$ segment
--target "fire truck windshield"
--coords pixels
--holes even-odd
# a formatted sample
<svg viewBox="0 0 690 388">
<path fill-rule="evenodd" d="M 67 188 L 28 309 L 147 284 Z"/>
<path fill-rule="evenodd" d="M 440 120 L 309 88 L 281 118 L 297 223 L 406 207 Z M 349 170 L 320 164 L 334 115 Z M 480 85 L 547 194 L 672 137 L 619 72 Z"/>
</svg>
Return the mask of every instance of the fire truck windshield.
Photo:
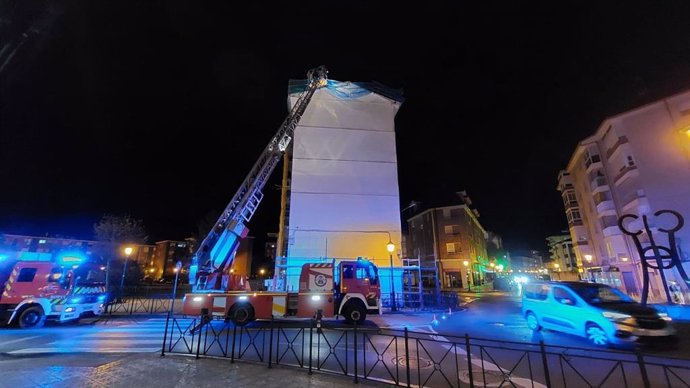
<svg viewBox="0 0 690 388">
<path fill-rule="evenodd" d="M 367 261 L 358 261 L 357 268 L 358 278 L 369 278 L 369 284 L 373 285 L 377 284 L 378 274 L 377 268 L 371 262 Z"/>
<path fill-rule="evenodd" d="M 99 267 L 89 266 L 81 266 L 75 269 L 75 274 L 79 279 L 79 285 L 86 285 L 105 284 L 105 271 L 100 269 Z"/>
</svg>

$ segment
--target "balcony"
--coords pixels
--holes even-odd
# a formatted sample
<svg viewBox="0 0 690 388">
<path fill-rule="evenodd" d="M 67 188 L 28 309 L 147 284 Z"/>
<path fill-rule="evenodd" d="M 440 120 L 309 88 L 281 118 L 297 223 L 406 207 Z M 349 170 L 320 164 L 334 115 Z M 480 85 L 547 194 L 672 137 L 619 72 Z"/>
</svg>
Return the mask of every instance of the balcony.
<svg viewBox="0 0 690 388">
<path fill-rule="evenodd" d="M 650 210 L 650 205 L 648 200 L 646 196 L 642 190 L 637 190 L 639 191 L 631 193 L 632 195 L 625 196 L 621 199 L 624 204 L 622 208 L 624 212 L 631 212 L 639 214 L 647 214 Z"/>
<path fill-rule="evenodd" d="M 598 193 L 604 191 L 606 191 L 610 189 L 606 180 L 605 177 L 601 176 L 596 176 L 590 183 L 591 189 L 593 193 Z"/>
<path fill-rule="evenodd" d="M 610 159 L 613 154 L 623 145 L 628 143 L 628 140 L 626 136 L 623 136 L 619 137 L 616 143 L 606 151 L 606 155 L 607 159 Z"/>
<path fill-rule="evenodd" d="M 632 177 L 640 175 L 636 165 L 627 165 L 622 168 L 621 169 L 619 173 L 614 177 L 614 182 L 617 186 L 618 185 L 623 182 L 623 181 Z"/>
<path fill-rule="evenodd" d="M 586 159 L 585 160 L 585 168 L 587 172 L 590 172 L 596 168 L 600 168 L 603 167 L 600 156 L 598 155 L 592 155 Z"/>
<path fill-rule="evenodd" d="M 620 229 L 617 225 L 613 225 L 615 226 L 611 226 L 603 228 L 602 232 L 605 237 L 615 236 L 617 235 L 621 235 L 622 233 Z"/>
<path fill-rule="evenodd" d="M 605 216 L 616 215 L 616 212 L 614 204 L 612 200 L 604 200 L 596 204 L 596 206 L 597 212 L 599 216 Z"/>
</svg>

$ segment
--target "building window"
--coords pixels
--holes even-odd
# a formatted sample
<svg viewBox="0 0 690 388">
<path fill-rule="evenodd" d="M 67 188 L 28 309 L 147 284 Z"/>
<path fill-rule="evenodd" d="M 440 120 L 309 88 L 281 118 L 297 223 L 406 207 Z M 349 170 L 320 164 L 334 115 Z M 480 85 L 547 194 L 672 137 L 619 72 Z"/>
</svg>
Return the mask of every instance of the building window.
<svg viewBox="0 0 690 388">
<path fill-rule="evenodd" d="M 585 168 L 589 168 L 590 165 L 601 161 L 600 156 L 597 154 L 592 153 L 591 154 L 589 150 L 585 152 L 584 159 Z"/>
<path fill-rule="evenodd" d="M 451 210 L 449 209 L 444 209 L 442 210 L 443 216 L 443 218 L 447 219 L 451 217 Z"/>
<path fill-rule="evenodd" d="M 566 213 L 567 219 L 570 224 L 583 222 L 582 221 L 581 216 L 578 208 L 572 208 L 568 209 L 567 209 Z"/>
<path fill-rule="evenodd" d="M 576 204 L 577 202 L 576 196 L 574 191 L 572 190 L 565 190 L 562 195 L 564 204 L 567 207 L 572 204 Z"/>
<path fill-rule="evenodd" d="M 445 234 L 452 235 L 458 234 L 459 232 L 459 226 L 457 225 L 445 225 L 444 228 Z"/>
<path fill-rule="evenodd" d="M 635 165 L 634 158 L 633 160 L 632 156 L 627 156 L 627 165 L 631 167 L 634 167 Z"/>
<path fill-rule="evenodd" d="M 446 250 L 448 254 L 455 254 L 456 252 L 456 244 L 454 243 L 446 243 Z"/>
</svg>

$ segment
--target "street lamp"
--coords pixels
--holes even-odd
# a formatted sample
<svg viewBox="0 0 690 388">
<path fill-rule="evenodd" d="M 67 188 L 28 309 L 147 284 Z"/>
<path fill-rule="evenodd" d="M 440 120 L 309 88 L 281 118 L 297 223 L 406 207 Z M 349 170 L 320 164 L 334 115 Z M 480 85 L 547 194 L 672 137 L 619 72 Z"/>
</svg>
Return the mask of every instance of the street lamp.
<svg viewBox="0 0 690 388">
<path fill-rule="evenodd" d="M 467 284 L 468 292 L 471 291 L 470 279 L 469 274 L 469 270 L 468 265 L 469 267 L 469 262 L 466 260 L 462 262 L 465 267 L 466 275 L 466 280 Z"/>
<path fill-rule="evenodd" d="M 133 248 L 131 247 L 126 247 L 124 250 L 126 257 L 123 268 L 123 272 L 122 272 L 120 289 L 122 290 L 124 287 L 124 283 L 126 274 L 127 266 L 130 256 L 133 252 Z"/>
<path fill-rule="evenodd" d="M 393 263 L 392 254 L 395 250 L 395 246 L 390 239 L 386 247 L 389 253 L 390 265 L 390 286 L 391 294 L 390 292 L 391 302 L 391 311 L 397 311 L 397 308 L 395 298 L 394 284 L 393 267 Z"/>
<path fill-rule="evenodd" d="M 593 258 L 592 256 L 593 255 L 587 254 L 583 256 L 585 257 L 585 258 L 588 263 L 592 263 L 591 262 Z"/>
</svg>

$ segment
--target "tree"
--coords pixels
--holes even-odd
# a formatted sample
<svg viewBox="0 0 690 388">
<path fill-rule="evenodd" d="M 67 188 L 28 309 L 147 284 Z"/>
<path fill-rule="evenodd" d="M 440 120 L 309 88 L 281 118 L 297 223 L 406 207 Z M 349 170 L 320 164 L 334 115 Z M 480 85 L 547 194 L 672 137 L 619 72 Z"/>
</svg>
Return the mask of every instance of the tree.
<svg viewBox="0 0 690 388">
<path fill-rule="evenodd" d="M 148 237 L 142 220 L 133 218 L 131 215 L 119 215 L 105 214 L 98 223 L 94 224 L 94 235 L 97 240 L 117 244 L 127 243 L 132 244 L 143 244 L 147 242 Z M 137 280 L 141 278 L 141 271 L 136 262 L 128 268 L 126 259 L 122 267 L 111 265 L 113 252 L 108 252 L 104 258 L 107 264 L 106 277 L 106 286 L 110 287 L 113 279 L 121 278 L 123 283 L 128 276 L 130 284 L 133 278 Z"/>
<path fill-rule="evenodd" d="M 142 220 L 133 218 L 131 215 L 119 215 L 105 214 L 98 223 L 94 224 L 94 233 L 96 240 L 114 243 L 124 243 L 143 244 L 147 242 L 148 236 Z"/>
</svg>

